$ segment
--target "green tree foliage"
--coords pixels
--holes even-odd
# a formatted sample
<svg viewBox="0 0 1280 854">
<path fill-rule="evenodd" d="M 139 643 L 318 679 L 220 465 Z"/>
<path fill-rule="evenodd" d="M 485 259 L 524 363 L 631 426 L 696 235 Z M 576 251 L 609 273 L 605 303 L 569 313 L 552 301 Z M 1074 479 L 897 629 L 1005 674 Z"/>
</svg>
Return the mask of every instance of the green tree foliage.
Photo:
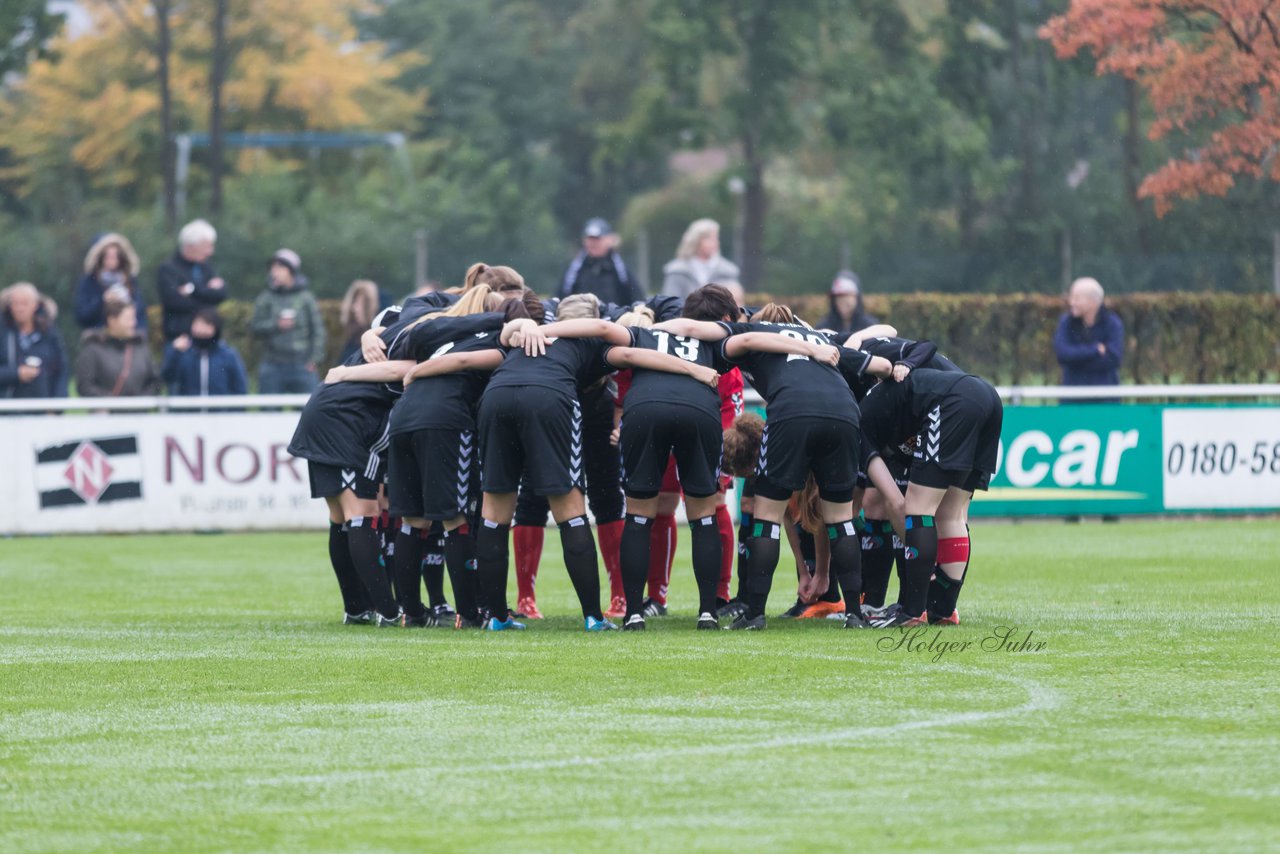
<svg viewBox="0 0 1280 854">
<path fill-rule="evenodd" d="M 48 55 L 48 43 L 62 24 L 64 15 L 49 11 L 47 0 L 6 0 L 0 7 L 0 78 L 13 72 L 21 72 L 32 59 L 42 58 Z"/>
</svg>

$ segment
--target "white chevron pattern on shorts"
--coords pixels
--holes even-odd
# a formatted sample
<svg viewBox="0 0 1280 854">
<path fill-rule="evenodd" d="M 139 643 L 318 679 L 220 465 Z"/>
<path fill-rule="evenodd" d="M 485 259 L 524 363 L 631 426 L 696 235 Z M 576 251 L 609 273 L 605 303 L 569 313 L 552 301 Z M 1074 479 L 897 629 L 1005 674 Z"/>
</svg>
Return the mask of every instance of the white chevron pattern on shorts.
<svg viewBox="0 0 1280 854">
<path fill-rule="evenodd" d="M 460 435 L 457 481 L 457 506 L 462 509 L 467 507 L 469 495 L 470 473 L 473 456 L 473 434 L 469 431 L 462 431 Z"/>
<path fill-rule="evenodd" d="M 925 440 L 925 459 L 936 460 L 939 454 L 940 444 L 941 417 L 940 405 L 935 407 L 929 412 Z"/>
<path fill-rule="evenodd" d="M 768 426 L 766 422 L 761 443 L 757 468 L 757 474 L 762 475 L 767 474 L 767 456 L 768 432 Z"/>
<path fill-rule="evenodd" d="M 581 425 L 581 410 L 579 402 L 575 400 L 573 404 L 572 424 L 570 439 L 570 476 L 572 484 L 580 489 L 584 489 L 582 474 L 583 468 L 583 447 Z"/>
</svg>

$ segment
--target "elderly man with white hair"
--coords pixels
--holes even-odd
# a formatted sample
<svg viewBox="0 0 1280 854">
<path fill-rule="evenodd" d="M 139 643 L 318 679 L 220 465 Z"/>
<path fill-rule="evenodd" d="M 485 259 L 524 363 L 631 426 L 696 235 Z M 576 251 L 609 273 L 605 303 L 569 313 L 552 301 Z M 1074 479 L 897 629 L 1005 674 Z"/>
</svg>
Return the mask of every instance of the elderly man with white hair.
<svg viewBox="0 0 1280 854">
<path fill-rule="evenodd" d="M 179 234 L 179 245 L 176 254 L 160 267 L 157 274 L 157 285 L 164 312 L 163 328 L 166 341 L 188 334 L 193 316 L 202 308 L 215 306 L 227 298 L 224 280 L 218 276 L 209 262 L 214 252 L 217 235 L 212 225 L 206 221 L 198 219 L 184 225 Z"/>
<path fill-rule="evenodd" d="M 1069 311 L 1062 316 L 1054 336 L 1055 353 L 1063 371 L 1062 385 L 1119 385 L 1119 370 L 1124 354 L 1125 333 L 1121 318 L 1104 306 L 1104 291 L 1098 281 L 1092 278 L 1079 278 L 1072 283 L 1067 298 Z"/>
</svg>

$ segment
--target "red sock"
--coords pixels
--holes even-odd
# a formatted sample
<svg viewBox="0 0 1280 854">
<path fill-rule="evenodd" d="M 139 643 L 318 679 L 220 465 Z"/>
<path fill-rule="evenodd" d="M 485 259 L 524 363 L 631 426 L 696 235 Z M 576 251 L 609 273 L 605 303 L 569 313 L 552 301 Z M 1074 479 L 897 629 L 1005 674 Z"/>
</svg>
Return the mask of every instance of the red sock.
<svg viewBox="0 0 1280 854">
<path fill-rule="evenodd" d="M 733 567 L 737 553 L 737 543 L 735 529 L 727 506 L 722 504 L 716 508 L 716 520 L 722 552 L 721 568 L 717 590 L 717 598 L 727 601 L 730 599 L 730 592 Z"/>
<path fill-rule="evenodd" d="M 535 584 L 545 536 L 545 528 L 541 526 L 515 526 L 511 529 L 513 536 L 513 546 L 515 558 L 515 568 L 518 591 L 518 601 L 535 597 Z"/>
<path fill-rule="evenodd" d="M 655 518 L 651 535 L 651 546 L 648 579 L 648 596 L 662 605 L 666 605 L 669 580 L 676 546 L 676 524 L 674 515 L 660 515 Z"/>
<path fill-rule="evenodd" d="M 624 525 L 623 519 L 597 525 L 600 553 L 609 578 L 611 598 L 625 598 L 625 591 L 623 586 L 620 563 L 621 557 L 620 551 L 621 547 L 622 530 Z"/>
</svg>

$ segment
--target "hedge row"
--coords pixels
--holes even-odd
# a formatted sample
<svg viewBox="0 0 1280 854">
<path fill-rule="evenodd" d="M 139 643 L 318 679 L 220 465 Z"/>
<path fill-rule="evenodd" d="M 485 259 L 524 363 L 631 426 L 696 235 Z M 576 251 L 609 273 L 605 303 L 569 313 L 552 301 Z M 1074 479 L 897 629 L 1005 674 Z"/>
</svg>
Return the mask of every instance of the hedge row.
<svg viewBox="0 0 1280 854">
<path fill-rule="evenodd" d="M 1124 384 L 1280 382 L 1280 297 L 1265 295 L 1166 293 L 1109 297 L 1108 304 L 1125 323 L 1127 346 L 1121 372 Z M 1052 335 L 1064 307 L 1061 298 L 1037 295 L 972 295 L 916 294 L 895 296 L 875 295 L 867 298 L 868 311 L 897 328 L 902 336 L 935 341 L 942 351 L 966 369 L 1000 384 L 1054 384 L 1061 375 L 1052 350 Z M 251 303 L 228 301 L 221 306 L 228 340 L 239 349 L 254 376 L 258 349 L 248 330 Z M 320 301 L 329 331 L 329 362 L 335 364 L 344 342 L 338 323 L 338 301 Z M 822 294 L 787 298 L 786 302 L 801 316 L 814 322 L 828 312 L 827 298 Z M 152 307 L 151 327 L 157 352 L 161 343 L 159 309 Z M 768 297 L 753 295 L 753 304 L 766 302 Z"/>
</svg>

